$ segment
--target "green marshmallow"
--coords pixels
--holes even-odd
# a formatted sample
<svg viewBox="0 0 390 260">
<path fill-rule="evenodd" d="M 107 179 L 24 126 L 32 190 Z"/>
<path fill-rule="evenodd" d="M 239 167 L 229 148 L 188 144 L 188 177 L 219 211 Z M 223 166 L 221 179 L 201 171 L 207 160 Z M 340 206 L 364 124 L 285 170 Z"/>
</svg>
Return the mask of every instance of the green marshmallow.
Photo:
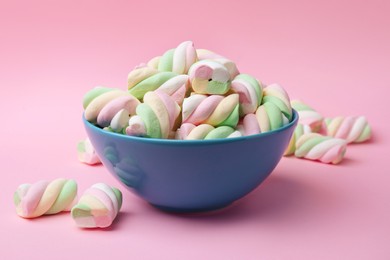
<svg viewBox="0 0 390 260">
<path fill-rule="evenodd" d="M 206 135 L 205 139 L 215 139 L 226 138 L 235 131 L 234 129 L 228 126 L 220 126 L 211 131 Z"/>
<path fill-rule="evenodd" d="M 154 138 L 162 138 L 160 124 L 159 120 L 152 109 L 151 109 L 149 105 L 142 103 L 137 106 L 137 107 L 136 111 L 137 115 L 141 117 L 145 124 L 146 129 L 147 133 L 147 137 Z"/>
<path fill-rule="evenodd" d="M 160 87 L 163 83 L 177 75 L 178 74 L 171 72 L 164 71 L 166 72 L 161 72 L 154 75 L 142 81 L 135 86 L 129 90 L 129 93 L 133 95 L 135 97 L 141 100 L 145 94 L 149 91 L 153 91 Z"/>
<path fill-rule="evenodd" d="M 161 58 L 158 65 L 158 70 L 161 71 L 167 71 L 171 72 L 173 68 L 173 58 L 175 50 L 176 49 L 171 49 L 167 51 L 166 51 Z"/>
<path fill-rule="evenodd" d="M 117 90 L 116 89 L 104 87 L 96 87 L 86 93 L 83 98 L 83 107 L 85 110 L 92 100 L 93 100 L 97 97 L 107 92 L 109 92 L 115 90 Z"/>
</svg>

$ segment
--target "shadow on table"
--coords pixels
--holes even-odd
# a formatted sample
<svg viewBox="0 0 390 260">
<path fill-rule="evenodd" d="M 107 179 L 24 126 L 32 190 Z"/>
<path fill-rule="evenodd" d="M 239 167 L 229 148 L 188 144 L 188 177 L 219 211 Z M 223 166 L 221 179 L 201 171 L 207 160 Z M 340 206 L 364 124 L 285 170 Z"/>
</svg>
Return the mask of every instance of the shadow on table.
<svg viewBox="0 0 390 260">
<path fill-rule="evenodd" d="M 178 214 L 161 212 L 161 214 L 168 214 L 183 221 L 192 221 L 198 223 L 209 223 L 214 225 L 230 223 L 241 221 L 256 220 L 278 222 L 282 222 L 288 218 L 290 221 L 299 220 L 300 216 L 310 215 L 312 210 L 319 209 L 316 205 L 321 204 L 325 207 L 332 207 L 332 203 L 338 199 L 333 196 L 331 191 L 325 187 L 312 187 L 298 178 L 293 178 L 299 174 L 290 171 L 288 176 L 275 171 L 263 184 L 246 196 L 227 207 L 223 209 L 211 212 L 191 214 Z"/>
</svg>

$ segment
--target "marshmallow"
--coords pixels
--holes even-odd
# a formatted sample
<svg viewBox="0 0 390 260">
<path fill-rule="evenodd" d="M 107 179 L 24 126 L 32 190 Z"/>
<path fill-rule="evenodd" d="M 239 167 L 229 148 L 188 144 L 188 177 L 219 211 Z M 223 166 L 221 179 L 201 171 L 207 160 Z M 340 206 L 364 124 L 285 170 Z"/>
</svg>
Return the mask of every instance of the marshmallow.
<svg viewBox="0 0 390 260">
<path fill-rule="evenodd" d="M 339 116 L 334 118 L 326 118 L 324 121 L 324 130 L 326 134 L 333 137 L 340 138 L 345 140 L 349 143 L 358 143 L 366 141 L 371 138 L 371 128 L 364 116 L 351 116 L 343 117 Z"/>
<path fill-rule="evenodd" d="M 92 186 L 86 190 L 76 205 L 72 208 L 71 213 L 72 217 L 76 223 L 76 225 L 82 228 L 105 228 L 110 226 L 120 210 L 122 203 L 122 195 L 121 191 L 116 188 L 108 186 L 107 184 L 101 183 L 97 183 Z"/>
<path fill-rule="evenodd" d="M 196 49 L 199 61 L 200 60 L 210 60 L 215 61 L 223 65 L 227 70 L 230 76 L 230 80 L 233 80 L 236 76 L 240 74 L 240 73 L 235 63 L 229 59 L 226 58 L 209 50 L 203 49 Z"/>
<path fill-rule="evenodd" d="M 297 125 L 291 138 L 287 148 L 286 149 L 284 153 L 284 157 L 285 156 L 293 155 L 296 149 L 296 142 L 302 135 L 313 132 L 309 125 L 297 124 Z"/>
<path fill-rule="evenodd" d="M 181 128 L 177 130 L 176 135 L 176 139 L 185 140 L 195 140 L 212 139 L 229 138 L 242 136 L 240 132 L 229 126 L 224 126 L 214 127 L 208 124 L 202 124 L 197 126 L 193 124 L 189 123 L 183 123 Z"/>
<path fill-rule="evenodd" d="M 289 120 L 285 115 L 281 109 L 275 103 L 271 102 L 266 102 L 262 105 L 257 108 L 256 113 L 256 117 L 259 125 L 260 131 L 261 132 L 266 132 L 270 131 L 275 130 L 285 125 L 289 122 Z"/>
<path fill-rule="evenodd" d="M 291 104 L 292 108 L 296 110 L 299 116 L 299 120 L 298 123 L 304 125 L 306 125 L 310 127 L 312 132 L 319 132 L 321 129 L 322 124 L 323 120 L 323 116 L 311 107 L 303 102 L 299 100 L 291 100 Z"/>
<path fill-rule="evenodd" d="M 195 93 L 202 94 L 224 94 L 229 91 L 231 82 L 229 73 L 227 69 L 221 64 L 215 61 L 211 60 L 203 60 L 197 62 L 192 65 L 188 73 L 191 83 L 192 88 Z"/>
<path fill-rule="evenodd" d="M 317 160 L 324 163 L 328 163 L 337 164 L 342 161 L 346 151 L 346 141 L 342 139 L 329 137 L 330 136 L 324 136 L 317 133 L 308 133 L 303 135 L 297 140 L 296 145 L 295 156 L 299 158 L 303 158 L 313 160 Z"/>
<path fill-rule="evenodd" d="M 280 85 L 276 84 L 272 84 L 267 86 L 267 87 L 263 89 L 263 93 L 264 95 L 262 100 L 262 104 L 268 103 L 272 103 L 276 105 L 288 120 L 289 121 L 291 121 L 292 117 L 292 110 L 290 101 L 289 97 L 287 93 Z"/>
<path fill-rule="evenodd" d="M 144 136 L 152 138 L 168 138 L 175 125 L 175 123 L 180 113 L 180 107 L 169 95 L 162 91 L 158 90 L 147 92 L 144 97 L 144 102 L 137 107 L 136 111 L 136 115 L 129 120 L 129 125 L 126 129 L 126 133 L 129 135 Z"/>
<path fill-rule="evenodd" d="M 158 71 L 170 71 L 179 74 L 187 74 L 189 69 L 197 60 L 197 54 L 193 42 L 189 41 L 185 41 L 178 45 L 177 48 L 169 50 L 159 59 L 158 66 Z"/>
<path fill-rule="evenodd" d="M 191 123 L 196 125 L 203 124 L 209 124 L 213 126 L 225 126 L 236 127 L 239 119 L 239 94 L 231 94 L 225 97 L 220 95 L 210 95 L 210 96 L 198 94 L 194 94 L 186 98 L 185 98 L 183 102 L 182 113 L 182 123 Z"/>
<path fill-rule="evenodd" d="M 90 91 L 86 94 L 85 99 L 84 104 L 86 104 L 84 115 L 86 120 L 92 123 L 95 123 L 101 127 L 111 127 L 113 131 L 118 132 L 122 131 L 128 119 L 128 117 L 126 121 L 126 116 L 135 114 L 135 110 L 140 101 L 130 94 L 128 92 L 114 89 L 112 90 L 103 91 L 99 88 L 95 88 Z"/>
<path fill-rule="evenodd" d="M 86 164 L 93 165 L 97 164 L 101 164 L 101 162 L 98 156 L 95 151 L 95 150 L 90 141 L 89 138 L 86 138 L 86 139 L 79 142 L 77 146 L 78 156 L 79 161 Z"/>
<path fill-rule="evenodd" d="M 231 87 L 232 91 L 239 94 L 240 112 L 240 117 L 250 113 L 254 113 L 258 107 L 261 103 L 263 95 L 263 87 L 261 83 L 251 76 L 247 74 L 240 74 L 232 80 Z"/>
<path fill-rule="evenodd" d="M 56 214 L 62 211 L 69 211 L 77 195 L 77 183 L 73 180 L 61 179 L 57 179 L 51 182 L 47 181 L 40 181 L 33 184 L 23 184 L 19 186 L 14 194 L 14 203 L 16 207 L 16 211 L 18 215 L 24 218 L 35 218 L 44 215 Z"/>
<path fill-rule="evenodd" d="M 154 69 L 147 66 L 142 66 L 135 69 L 129 73 L 128 78 L 128 89 L 130 94 L 131 94 L 140 100 L 142 100 L 144 96 L 147 92 L 156 90 L 167 81 L 174 77 L 178 75 L 172 72 L 166 71 L 160 72 Z"/>
<path fill-rule="evenodd" d="M 180 105 L 181 105 L 190 88 L 190 84 L 188 75 L 178 75 L 171 78 L 162 84 L 158 89 L 164 92 L 170 96 L 171 96 L 174 101 Z"/>
</svg>

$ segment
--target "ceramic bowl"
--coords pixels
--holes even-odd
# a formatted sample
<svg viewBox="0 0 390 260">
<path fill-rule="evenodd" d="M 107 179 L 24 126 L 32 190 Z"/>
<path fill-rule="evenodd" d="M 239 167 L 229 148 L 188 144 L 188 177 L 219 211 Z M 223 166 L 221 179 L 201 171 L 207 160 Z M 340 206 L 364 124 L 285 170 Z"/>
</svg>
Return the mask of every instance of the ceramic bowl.
<svg viewBox="0 0 390 260">
<path fill-rule="evenodd" d="M 196 212 L 213 210 L 222 208 L 241 198 L 259 186 L 270 174 L 281 159 L 295 128 L 298 118 L 297 112 L 293 110 L 293 120 L 288 124 L 276 130 L 249 136 L 232 138 L 207 140 L 174 140 L 146 138 L 129 136 L 105 131 L 83 119 L 87 134 L 103 164 L 111 174 L 137 195 L 151 204 L 163 210 L 179 212 Z"/>
</svg>

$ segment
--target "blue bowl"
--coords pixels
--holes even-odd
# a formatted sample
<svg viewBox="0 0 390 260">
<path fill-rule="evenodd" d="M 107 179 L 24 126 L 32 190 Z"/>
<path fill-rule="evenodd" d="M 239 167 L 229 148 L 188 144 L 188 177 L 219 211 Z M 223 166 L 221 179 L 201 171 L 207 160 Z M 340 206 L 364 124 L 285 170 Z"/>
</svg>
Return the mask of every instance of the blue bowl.
<svg viewBox="0 0 390 260">
<path fill-rule="evenodd" d="M 256 188 L 273 170 L 280 160 L 289 142 L 298 120 L 298 115 L 294 110 L 292 122 L 277 130 L 250 136 L 223 139 L 205 140 L 173 140 L 144 138 L 128 136 L 105 131 L 83 119 L 88 136 L 103 164 L 111 174 L 137 195 L 160 209 L 177 212 L 197 212 L 213 210 L 222 208 L 241 198 Z"/>
</svg>

